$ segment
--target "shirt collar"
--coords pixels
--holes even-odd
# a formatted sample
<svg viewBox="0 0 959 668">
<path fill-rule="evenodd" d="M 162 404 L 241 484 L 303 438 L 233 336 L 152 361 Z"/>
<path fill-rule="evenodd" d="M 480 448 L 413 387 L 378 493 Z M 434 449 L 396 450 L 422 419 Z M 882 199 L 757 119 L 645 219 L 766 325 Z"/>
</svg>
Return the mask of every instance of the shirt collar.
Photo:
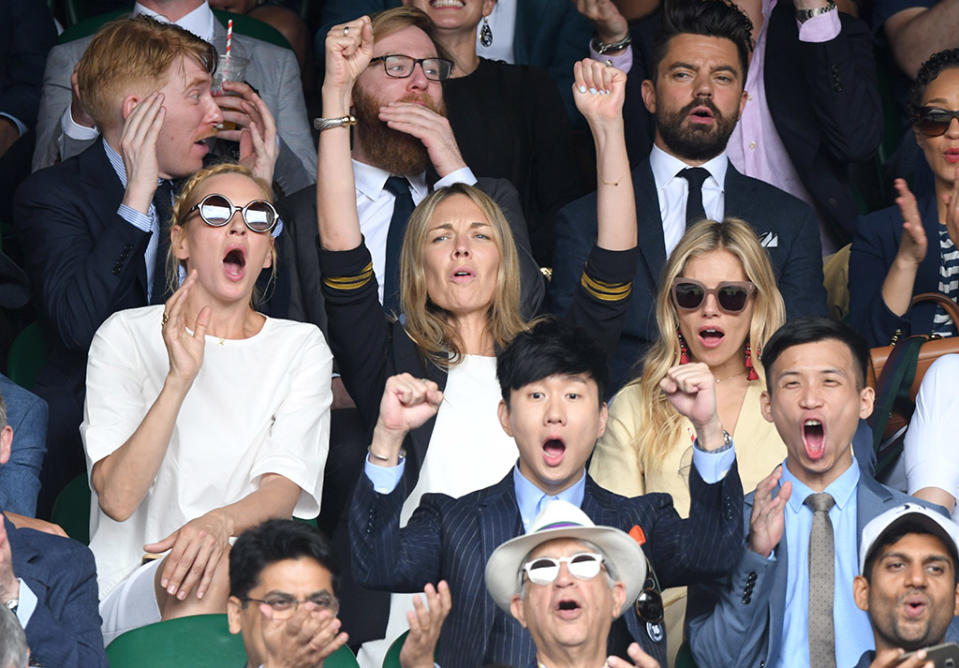
<svg viewBox="0 0 959 668">
<path fill-rule="evenodd" d="M 214 37 L 214 27 L 215 17 L 212 10 L 205 0 L 202 4 L 173 23 L 185 29 L 209 43 L 213 43 Z M 172 23 L 167 17 L 143 6 L 138 1 L 134 6 L 133 16 L 144 14 L 164 23 Z"/>
<path fill-rule="evenodd" d="M 848 469 L 829 485 L 824 491 L 831 495 L 840 511 L 844 510 L 853 497 L 860 478 L 859 466 L 853 455 L 851 464 Z M 783 473 L 781 480 L 781 484 L 787 481 L 792 482 L 792 493 L 787 504 L 794 513 L 798 513 L 804 506 L 804 500 L 811 494 L 816 493 L 795 477 L 790 471 L 784 462 L 782 467 Z"/>
<path fill-rule="evenodd" d="M 662 190 L 674 179 L 680 170 L 693 166 L 676 157 L 669 154 L 654 144 L 650 153 L 650 165 L 657 191 Z M 728 164 L 725 150 L 718 155 L 708 161 L 701 166 L 707 170 L 712 178 L 714 187 L 724 190 L 725 177 Z"/>
<path fill-rule="evenodd" d="M 104 150 L 108 159 L 116 174 L 120 180 L 122 185 L 125 189 L 127 185 L 127 177 L 123 160 L 119 153 L 111 147 L 104 137 L 103 144 Z"/>
<path fill-rule="evenodd" d="M 554 499 L 564 500 L 577 507 L 581 507 L 584 498 L 586 474 L 585 469 L 578 481 L 555 496 L 548 495 L 536 486 L 520 472 L 517 463 L 513 470 L 513 477 L 514 489 L 521 517 L 531 522 L 535 518 L 537 505 L 544 496 Z"/>
<path fill-rule="evenodd" d="M 386 181 L 391 175 L 387 170 L 354 160 L 352 162 L 356 189 L 363 195 L 372 201 L 376 201 L 383 192 Z M 419 202 L 427 195 L 429 190 L 426 183 L 425 172 L 407 178 L 410 184 L 414 201 Z"/>
</svg>

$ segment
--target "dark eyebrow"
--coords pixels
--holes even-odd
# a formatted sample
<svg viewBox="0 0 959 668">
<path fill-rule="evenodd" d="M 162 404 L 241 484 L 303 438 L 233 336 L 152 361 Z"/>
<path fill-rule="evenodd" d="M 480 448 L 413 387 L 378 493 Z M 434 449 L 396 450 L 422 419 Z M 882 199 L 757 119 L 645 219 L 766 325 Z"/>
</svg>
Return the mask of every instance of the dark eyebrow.
<svg viewBox="0 0 959 668">
<path fill-rule="evenodd" d="M 670 70 L 679 69 L 688 69 L 696 71 L 700 69 L 699 67 L 689 63 L 680 61 L 671 64 L 668 69 Z M 720 65 L 711 69 L 710 72 L 713 73 L 720 71 L 727 71 L 737 76 L 739 75 L 738 69 L 731 65 Z"/>
</svg>

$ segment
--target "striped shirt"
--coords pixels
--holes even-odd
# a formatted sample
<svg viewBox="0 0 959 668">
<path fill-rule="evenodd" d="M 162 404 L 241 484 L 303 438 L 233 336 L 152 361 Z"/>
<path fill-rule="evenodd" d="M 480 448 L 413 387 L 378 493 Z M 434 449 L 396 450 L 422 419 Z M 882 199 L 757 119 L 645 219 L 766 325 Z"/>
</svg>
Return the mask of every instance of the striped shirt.
<svg viewBox="0 0 959 668">
<path fill-rule="evenodd" d="M 940 251 L 941 257 L 939 286 L 938 290 L 954 301 L 959 301 L 959 252 L 952 240 L 945 224 L 940 221 L 939 228 Z M 956 324 L 952 322 L 942 307 L 937 307 L 933 322 L 932 333 L 940 335 L 944 337 L 957 335 Z"/>
</svg>

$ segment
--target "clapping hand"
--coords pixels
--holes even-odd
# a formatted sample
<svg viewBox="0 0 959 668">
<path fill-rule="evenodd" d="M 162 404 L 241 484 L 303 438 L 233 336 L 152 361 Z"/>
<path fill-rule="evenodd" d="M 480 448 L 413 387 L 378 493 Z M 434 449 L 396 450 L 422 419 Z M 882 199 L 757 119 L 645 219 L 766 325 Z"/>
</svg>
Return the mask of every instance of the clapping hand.
<svg viewBox="0 0 959 668">
<path fill-rule="evenodd" d="M 898 194 L 896 202 L 900 209 L 903 220 L 903 232 L 896 259 L 918 266 L 925 257 L 927 249 L 927 240 L 918 209 L 915 197 L 910 190 L 905 180 L 900 178 L 895 180 L 895 187 Z M 948 206 L 950 199 L 954 199 L 959 206 L 959 197 L 952 195 L 946 195 L 946 202 L 949 211 L 955 208 Z"/>
<path fill-rule="evenodd" d="M 424 589 L 426 605 L 418 595 L 413 600 L 415 610 L 407 613 L 409 633 L 400 651 L 400 663 L 403 668 L 433 668 L 435 649 L 443 623 L 451 608 L 451 595 L 448 585 L 445 581 L 440 581 L 437 587 L 427 583 Z"/>
<path fill-rule="evenodd" d="M 206 331 L 210 321 L 210 309 L 207 305 L 200 310 L 193 326 L 194 331 L 191 335 L 186 329 L 187 324 L 184 305 L 190 290 L 197 280 L 197 273 L 194 269 L 184 282 L 166 302 L 162 322 L 162 331 L 169 358 L 168 380 L 177 383 L 183 388 L 188 389 L 198 373 L 203 361 Z"/>
<path fill-rule="evenodd" d="M 784 515 L 785 505 L 791 495 L 792 489 L 791 483 L 787 481 L 780 487 L 778 495 L 773 497 L 772 493 L 782 477 L 782 464 L 774 469 L 772 473 L 761 481 L 755 490 L 752 510 L 749 523 L 748 545 L 750 550 L 764 557 L 768 557 L 781 540 L 784 529 Z"/>
</svg>

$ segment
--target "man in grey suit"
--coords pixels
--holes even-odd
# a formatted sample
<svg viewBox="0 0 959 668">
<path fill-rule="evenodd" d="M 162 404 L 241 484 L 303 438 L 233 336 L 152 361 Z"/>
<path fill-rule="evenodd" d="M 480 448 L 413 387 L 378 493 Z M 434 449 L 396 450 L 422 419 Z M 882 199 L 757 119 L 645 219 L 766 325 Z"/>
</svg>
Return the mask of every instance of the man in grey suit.
<svg viewBox="0 0 959 668">
<path fill-rule="evenodd" d="M 249 36 L 233 34 L 231 54 L 250 60 L 244 79 L 263 99 L 275 119 L 280 142 L 274 176 L 276 184 L 283 193 L 293 193 L 315 181 L 316 151 L 308 123 L 298 64 L 292 51 Z M 33 171 L 79 154 L 96 139 L 100 131 L 79 103 L 73 74 L 76 66 L 93 37 L 86 37 L 55 46 L 48 57 L 38 115 L 36 147 L 33 158 Z M 206 0 L 142 0 L 134 5 L 133 15 L 146 14 L 162 21 L 175 23 L 214 45 L 218 53 L 225 53 L 226 28 L 214 15 Z M 230 102 L 225 96 L 216 99 L 225 109 Z"/>
<path fill-rule="evenodd" d="M 722 581 L 691 589 L 686 631 L 696 662 L 702 668 L 714 666 L 855 666 L 863 652 L 873 647 L 873 634 L 868 615 L 855 604 L 852 581 L 859 572 L 858 548 L 862 527 L 874 517 L 911 499 L 860 473 L 850 446 L 860 420 L 872 413 L 874 393 L 864 382 L 868 349 L 862 337 L 843 324 L 826 318 L 811 317 L 792 320 L 774 334 L 763 350 L 762 361 L 767 373 L 767 390 L 761 398 L 764 417 L 774 423 L 787 448 L 787 459 L 746 498 L 744 512 L 748 525 L 746 543 L 735 571 Z"/>
</svg>

